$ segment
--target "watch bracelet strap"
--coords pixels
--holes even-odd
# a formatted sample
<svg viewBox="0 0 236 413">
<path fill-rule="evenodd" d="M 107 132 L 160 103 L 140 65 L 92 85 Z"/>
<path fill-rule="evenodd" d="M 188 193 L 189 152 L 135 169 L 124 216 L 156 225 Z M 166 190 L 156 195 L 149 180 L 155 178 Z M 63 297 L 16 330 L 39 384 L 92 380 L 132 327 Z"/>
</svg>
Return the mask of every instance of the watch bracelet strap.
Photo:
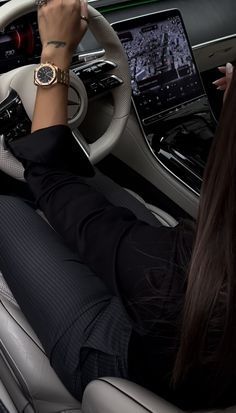
<svg viewBox="0 0 236 413">
<path fill-rule="evenodd" d="M 68 86 L 69 84 L 69 70 L 63 70 L 59 68 L 57 68 L 57 79 L 58 83 L 64 84 Z"/>
</svg>

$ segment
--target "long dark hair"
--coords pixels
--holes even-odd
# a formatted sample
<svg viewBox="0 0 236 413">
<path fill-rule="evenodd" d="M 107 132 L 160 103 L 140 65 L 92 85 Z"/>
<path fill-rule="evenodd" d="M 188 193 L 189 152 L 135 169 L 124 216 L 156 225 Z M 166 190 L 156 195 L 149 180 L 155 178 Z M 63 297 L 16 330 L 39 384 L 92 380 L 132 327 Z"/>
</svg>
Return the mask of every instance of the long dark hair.
<svg viewBox="0 0 236 413">
<path fill-rule="evenodd" d="M 203 366 L 209 366 L 214 375 L 214 385 L 212 385 L 212 392 L 217 391 L 228 385 L 229 379 L 236 375 L 236 71 L 234 71 L 233 77 L 222 112 L 215 139 L 209 155 L 204 177 L 200 200 L 195 243 L 189 269 L 188 282 L 182 321 L 182 328 L 179 347 L 173 373 L 173 382 L 176 387 L 186 378 L 191 371 L 197 370 Z M 210 336 L 214 345 L 210 345 Z"/>
</svg>

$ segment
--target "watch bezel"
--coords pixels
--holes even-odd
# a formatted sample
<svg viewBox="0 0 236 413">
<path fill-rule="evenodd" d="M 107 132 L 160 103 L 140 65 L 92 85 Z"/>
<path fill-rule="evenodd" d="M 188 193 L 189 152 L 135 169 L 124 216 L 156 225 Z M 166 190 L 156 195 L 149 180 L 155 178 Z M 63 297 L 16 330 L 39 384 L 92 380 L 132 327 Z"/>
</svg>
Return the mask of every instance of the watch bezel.
<svg viewBox="0 0 236 413">
<path fill-rule="evenodd" d="M 50 63 L 42 63 L 35 69 L 34 76 L 34 80 L 35 84 L 39 86 L 46 87 L 53 85 L 54 83 L 57 79 L 57 72 L 55 66 Z M 50 67 L 50 68 L 53 72 L 53 76 L 51 80 L 47 82 L 42 82 L 38 77 L 38 73 L 42 68 L 46 68 L 44 67 Z"/>
</svg>

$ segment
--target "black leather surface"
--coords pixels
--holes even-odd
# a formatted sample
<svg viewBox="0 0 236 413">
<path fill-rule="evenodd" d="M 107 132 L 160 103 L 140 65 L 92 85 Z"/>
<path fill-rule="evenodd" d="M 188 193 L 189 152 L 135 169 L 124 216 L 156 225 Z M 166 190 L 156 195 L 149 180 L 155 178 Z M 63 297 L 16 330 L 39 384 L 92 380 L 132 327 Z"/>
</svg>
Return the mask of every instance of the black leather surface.
<svg viewBox="0 0 236 413">
<path fill-rule="evenodd" d="M 236 0 L 157 0 L 156 2 L 124 9 L 106 13 L 105 17 L 111 22 L 122 20 L 144 14 L 152 13 L 156 11 L 169 9 L 170 8 L 177 8 L 181 11 L 192 45 L 194 45 L 226 36 L 231 35 L 236 33 Z"/>
</svg>

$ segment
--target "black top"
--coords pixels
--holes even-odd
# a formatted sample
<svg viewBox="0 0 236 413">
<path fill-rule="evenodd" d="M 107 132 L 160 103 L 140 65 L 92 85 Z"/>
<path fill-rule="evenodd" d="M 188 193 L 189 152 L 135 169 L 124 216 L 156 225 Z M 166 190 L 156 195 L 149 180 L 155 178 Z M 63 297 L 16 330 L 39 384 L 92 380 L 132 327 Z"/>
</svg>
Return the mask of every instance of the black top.
<svg viewBox="0 0 236 413">
<path fill-rule="evenodd" d="M 63 237 L 70 247 L 78 251 L 82 259 L 96 274 L 102 278 L 112 293 L 120 296 L 132 322 L 133 330 L 129 346 L 129 378 L 135 381 L 183 407 L 207 407 L 207 377 L 201 374 L 188 382 L 177 392 L 172 391 L 169 382 L 178 346 L 181 318 L 185 292 L 187 267 L 190 259 L 193 240 L 193 232 L 180 223 L 176 228 L 153 227 L 139 220 L 127 209 L 113 206 L 103 196 L 88 185 L 80 175 L 71 172 L 71 143 L 73 138 L 69 129 L 65 126 L 54 126 L 34 133 L 11 144 L 11 150 L 23 163 L 26 168 L 25 176 L 38 204 L 52 225 Z M 81 174 L 93 175 L 93 169 L 81 156 Z"/>
</svg>

